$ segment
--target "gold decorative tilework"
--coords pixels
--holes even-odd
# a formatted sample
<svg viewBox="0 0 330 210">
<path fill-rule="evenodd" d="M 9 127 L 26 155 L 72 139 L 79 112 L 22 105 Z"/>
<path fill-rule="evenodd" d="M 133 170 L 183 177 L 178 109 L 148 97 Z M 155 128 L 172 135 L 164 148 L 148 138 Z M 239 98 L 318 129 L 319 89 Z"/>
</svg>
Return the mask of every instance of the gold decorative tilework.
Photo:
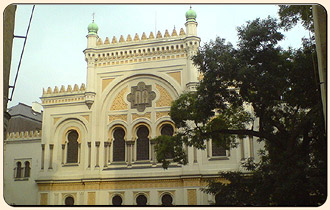
<svg viewBox="0 0 330 210">
<path fill-rule="evenodd" d="M 48 193 L 41 193 L 40 196 L 40 205 L 48 205 Z"/>
<path fill-rule="evenodd" d="M 89 115 L 82 115 L 82 117 L 84 117 L 88 122 L 89 120 Z"/>
<path fill-rule="evenodd" d="M 115 79 L 113 78 L 109 78 L 107 79 L 103 79 L 102 82 L 102 91 L 104 91 L 104 89 Z"/>
<path fill-rule="evenodd" d="M 120 120 L 127 121 L 127 115 L 125 114 L 121 114 L 123 115 L 110 115 L 109 118 L 109 122 L 111 122 L 115 120 Z"/>
<path fill-rule="evenodd" d="M 173 78 L 181 85 L 181 72 L 179 71 L 175 72 L 173 72 L 167 73 L 167 74 Z"/>
<path fill-rule="evenodd" d="M 127 93 L 128 88 L 126 87 L 122 89 L 118 94 L 114 100 L 110 109 L 111 110 L 127 110 L 128 108 L 128 106 L 124 100 L 124 96 L 126 92 Z"/>
<path fill-rule="evenodd" d="M 156 112 L 156 120 L 160 118 L 165 116 L 169 116 L 169 112 L 167 111 L 164 111 L 160 112 Z"/>
<path fill-rule="evenodd" d="M 39 191 L 71 191 L 92 190 L 122 190 L 127 189 L 150 188 L 158 189 L 162 188 L 185 187 L 196 187 L 200 186 L 203 187 L 207 185 L 207 182 L 200 179 L 192 178 L 183 179 L 179 178 L 177 179 L 170 179 L 162 180 L 164 179 L 144 180 L 133 180 L 107 181 L 96 181 L 74 182 L 52 183 L 39 183 L 38 185 Z M 219 181 L 223 181 L 225 180 L 220 180 L 216 179 Z"/>
<path fill-rule="evenodd" d="M 134 113 L 132 115 L 132 119 L 133 121 L 138 118 L 146 118 L 151 119 L 151 114 L 152 113 L 148 112 L 146 113 L 142 115 L 141 115 Z"/>
<path fill-rule="evenodd" d="M 187 191 L 188 201 L 188 205 L 197 205 L 197 198 L 196 189 L 188 189 Z"/>
<path fill-rule="evenodd" d="M 160 97 L 156 103 L 156 107 L 172 106 L 171 105 L 171 101 L 172 103 L 173 99 L 165 88 L 157 84 L 156 83 L 156 88 L 157 88 L 160 94 Z"/>
<path fill-rule="evenodd" d="M 95 205 L 96 204 L 95 200 L 96 202 L 96 193 L 94 192 L 88 192 L 88 203 L 86 204 L 91 205 Z"/>
</svg>

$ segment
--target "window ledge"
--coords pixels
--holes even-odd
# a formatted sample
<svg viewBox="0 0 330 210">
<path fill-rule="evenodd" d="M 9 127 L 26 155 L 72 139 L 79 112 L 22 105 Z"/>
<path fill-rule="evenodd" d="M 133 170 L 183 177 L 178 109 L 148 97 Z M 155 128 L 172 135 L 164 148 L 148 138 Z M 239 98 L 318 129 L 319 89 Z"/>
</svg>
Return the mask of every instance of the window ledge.
<svg viewBox="0 0 330 210">
<path fill-rule="evenodd" d="M 222 160 L 229 160 L 229 157 L 225 156 L 217 156 L 213 157 L 209 157 L 208 159 L 209 161 Z"/>
<path fill-rule="evenodd" d="M 77 163 L 68 163 L 61 165 L 64 167 L 76 166 L 79 166 L 79 164 Z"/>
<path fill-rule="evenodd" d="M 111 162 L 110 165 L 126 165 L 128 164 L 124 161 L 113 161 L 115 162 Z"/>
<path fill-rule="evenodd" d="M 136 164 L 134 165 L 139 164 L 151 164 L 153 163 L 149 160 L 137 160 L 132 163 L 133 165 Z"/>
<path fill-rule="evenodd" d="M 29 177 L 24 177 L 22 178 L 16 178 L 13 180 L 18 181 L 28 181 L 29 179 Z"/>
</svg>

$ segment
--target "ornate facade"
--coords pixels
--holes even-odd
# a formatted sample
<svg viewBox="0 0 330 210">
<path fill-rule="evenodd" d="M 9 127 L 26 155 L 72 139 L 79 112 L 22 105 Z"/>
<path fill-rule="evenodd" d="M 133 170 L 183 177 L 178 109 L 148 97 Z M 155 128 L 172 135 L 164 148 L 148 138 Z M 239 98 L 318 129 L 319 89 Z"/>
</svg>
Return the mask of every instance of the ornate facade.
<svg viewBox="0 0 330 210">
<path fill-rule="evenodd" d="M 219 170 L 238 170 L 241 158 L 255 156 L 256 146 L 253 139 L 244 139 L 238 148 L 218 153 L 212 151 L 212 143 L 208 141 L 206 150 L 202 151 L 187 146 L 188 164 L 184 166 L 171 163 L 168 170 L 164 170 L 155 158 L 154 143 L 151 139 L 162 134 L 171 135 L 176 131 L 169 114 L 171 102 L 185 91 L 194 91 L 200 76 L 190 57 L 197 52 L 200 42 L 197 32 L 196 14 L 191 8 L 186 14 L 185 29 L 173 30 L 171 34 L 166 30 L 163 36 L 160 31 L 155 35 L 151 32 L 148 38 L 144 32 L 141 37 L 137 34 L 132 38 L 129 34 L 125 40 L 123 35 L 119 40 L 113 36 L 111 43 L 108 37 L 103 41 L 98 35 L 98 26 L 93 22 L 88 26 L 87 47 L 84 51 L 87 68 L 87 84 L 71 86 L 44 90 L 41 98 L 43 107 L 43 120 L 41 144 L 38 149 L 40 156 L 39 161 L 32 163 L 32 170 L 38 171 L 35 178 L 36 204 L 47 205 L 188 205 L 210 205 L 215 199 L 199 190 L 206 184 L 205 179 L 216 176 Z"/>
</svg>

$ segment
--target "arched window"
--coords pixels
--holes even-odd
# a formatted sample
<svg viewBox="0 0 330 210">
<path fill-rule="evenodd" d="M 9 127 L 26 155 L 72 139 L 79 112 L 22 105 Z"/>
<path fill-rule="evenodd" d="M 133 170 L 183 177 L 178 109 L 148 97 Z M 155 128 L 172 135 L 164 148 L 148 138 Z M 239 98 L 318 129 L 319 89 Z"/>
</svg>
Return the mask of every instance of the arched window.
<svg viewBox="0 0 330 210">
<path fill-rule="evenodd" d="M 25 162 L 24 177 L 30 177 L 30 168 L 31 170 L 30 166 L 30 162 L 28 161 Z"/>
<path fill-rule="evenodd" d="M 70 130 L 67 136 L 68 143 L 67 146 L 67 163 L 78 163 L 78 136 L 79 136 L 77 131 L 75 130 Z"/>
<path fill-rule="evenodd" d="M 226 149 L 224 149 L 220 144 L 219 146 L 216 142 L 215 144 L 215 141 L 212 141 L 212 156 L 226 156 Z"/>
<path fill-rule="evenodd" d="M 113 134 L 114 139 L 113 144 L 113 161 L 125 161 L 125 141 L 124 139 L 125 133 L 124 129 L 120 128 L 116 128 Z"/>
<path fill-rule="evenodd" d="M 174 131 L 173 127 L 169 124 L 164 124 L 166 125 L 162 126 L 161 131 L 161 135 L 173 136 Z"/>
<path fill-rule="evenodd" d="M 145 126 L 140 126 L 137 131 L 137 160 L 149 160 L 149 137 L 148 139 L 149 132 L 148 128 Z"/>
<path fill-rule="evenodd" d="M 137 196 L 136 199 L 136 204 L 139 206 L 143 206 L 147 205 L 147 197 L 145 195 L 141 194 Z"/>
<path fill-rule="evenodd" d="M 112 199 L 112 204 L 115 205 L 119 206 L 122 205 L 122 200 L 121 196 L 117 195 L 115 195 Z"/>
<path fill-rule="evenodd" d="M 16 178 L 21 178 L 22 174 L 22 166 L 21 162 L 17 162 L 16 165 Z"/>
<path fill-rule="evenodd" d="M 163 195 L 161 199 L 162 205 L 167 206 L 172 206 L 173 204 L 173 199 L 171 195 L 166 193 L 166 194 Z"/>
<path fill-rule="evenodd" d="M 161 135 L 173 136 L 174 132 L 173 126 L 172 126 L 169 124 L 165 124 L 165 125 L 161 127 L 161 132 L 160 130 Z M 168 159 L 172 159 L 174 155 L 173 153 L 167 153 L 169 154 L 165 154 L 165 157 Z"/>
<path fill-rule="evenodd" d="M 71 206 L 74 205 L 74 198 L 71 196 L 69 196 L 65 198 L 65 205 Z"/>
</svg>

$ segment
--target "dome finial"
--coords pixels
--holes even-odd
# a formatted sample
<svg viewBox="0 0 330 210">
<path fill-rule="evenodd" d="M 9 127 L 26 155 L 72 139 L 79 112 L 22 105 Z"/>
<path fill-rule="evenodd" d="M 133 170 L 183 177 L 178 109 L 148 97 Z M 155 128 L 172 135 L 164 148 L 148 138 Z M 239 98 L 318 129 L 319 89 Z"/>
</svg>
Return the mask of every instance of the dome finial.
<svg viewBox="0 0 330 210">
<path fill-rule="evenodd" d="M 98 31 L 98 27 L 96 23 L 94 23 L 95 13 L 94 11 L 92 14 L 93 19 L 92 20 L 92 24 L 91 22 L 88 26 L 88 34 L 91 35 L 96 35 Z"/>
<path fill-rule="evenodd" d="M 190 8 L 186 13 L 186 21 L 189 22 L 193 21 L 194 23 L 196 20 L 197 15 L 196 13 L 193 9 L 192 11 L 192 7 L 190 4 Z"/>
</svg>

